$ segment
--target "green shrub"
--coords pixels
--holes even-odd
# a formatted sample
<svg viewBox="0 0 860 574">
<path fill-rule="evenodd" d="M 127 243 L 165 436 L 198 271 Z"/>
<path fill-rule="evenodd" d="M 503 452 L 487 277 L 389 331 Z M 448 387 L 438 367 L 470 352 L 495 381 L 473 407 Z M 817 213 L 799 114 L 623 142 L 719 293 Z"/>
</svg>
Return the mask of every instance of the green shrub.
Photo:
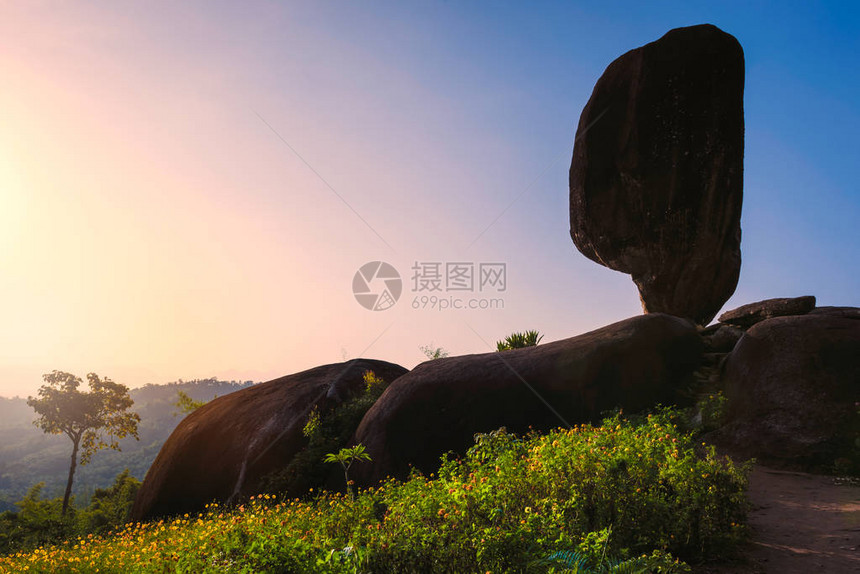
<svg viewBox="0 0 860 574">
<path fill-rule="evenodd" d="M 104 534 L 123 526 L 126 522 L 140 484 L 126 469 L 116 477 L 113 485 L 105 489 L 96 489 L 88 507 L 77 508 L 72 497 L 66 515 L 62 515 L 63 497 L 42 499 L 44 483 L 40 483 L 32 487 L 24 498 L 16 504 L 20 510 L 0 514 L 0 554 L 27 550 L 47 544 L 57 543 L 77 535 Z"/>
<path fill-rule="evenodd" d="M 508 336 L 503 340 L 497 342 L 497 352 L 533 346 L 537 345 L 543 337 L 538 331 L 530 330 L 523 333 L 515 332 Z"/>
<path fill-rule="evenodd" d="M 343 494 L 324 493 L 309 501 L 281 500 L 265 494 L 230 512 L 215 505 L 198 517 L 180 517 L 172 521 L 129 526 L 117 535 L 0 560 L 0 571 L 11 571 L 33 563 L 39 571 L 61 571 L 74 561 L 107 572 L 358 572 L 375 573 L 496 572 L 636 572 L 682 573 L 689 570 L 675 559 L 694 560 L 728 556 L 744 536 L 746 472 L 679 430 L 674 412 L 662 411 L 635 423 L 617 416 L 607 419 L 602 427 L 585 426 L 522 437 L 501 430 L 477 436 L 475 444 L 462 460 L 444 456 L 438 476 L 415 474 L 404 483 L 392 480 L 351 498 Z"/>
<path fill-rule="evenodd" d="M 564 551 L 554 553 L 547 558 L 536 561 L 530 565 L 533 571 L 545 572 L 549 574 L 687 574 L 691 572 L 690 567 L 667 553 L 656 549 L 650 555 L 646 554 L 625 559 L 607 557 L 604 552 L 599 551 L 591 554 L 577 551 Z"/>
<path fill-rule="evenodd" d="M 116 477 L 113 485 L 104 489 L 96 489 L 87 508 L 78 511 L 78 531 L 83 534 L 103 534 L 123 526 L 127 521 L 137 493 L 142 483 L 131 475 L 128 469 L 126 469 Z"/>
<path fill-rule="evenodd" d="M 722 391 L 717 391 L 708 394 L 699 399 L 696 405 L 697 409 L 701 416 L 701 424 L 702 430 L 714 430 L 724 425 L 728 401 Z"/>
<path fill-rule="evenodd" d="M 15 505 L 20 509 L 16 512 L 5 512 L 0 515 L 0 553 L 31 549 L 42 545 L 60 541 L 76 532 L 76 510 L 73 497 L 65 515 L 62 515 L 63 497 L 45 499 L 41 497 L 45 484 L 39 483 L 30 488 L 25 497 Z"/>
<path fill-rule="evenodd" d="M 364 380 L 364 391 L 323 414 L 316 406 L 311 412 L 303 429 L 303 434 L 308 440 L 307 446 L 295 455 L 283 470 L 272 473 L 263 480 L 264 492 L 272 494 L 288 493 L 303 494 L 314 488 L 320 488 L 325 484 L 331 473 L 331 468 L 325 464 L 323 459 L 328 453 L 337 452 L 346 445 L 366 413 L 387 387 L 387 383 L 372 371 L 366 371 L 363 376 Z"/>
</svg>

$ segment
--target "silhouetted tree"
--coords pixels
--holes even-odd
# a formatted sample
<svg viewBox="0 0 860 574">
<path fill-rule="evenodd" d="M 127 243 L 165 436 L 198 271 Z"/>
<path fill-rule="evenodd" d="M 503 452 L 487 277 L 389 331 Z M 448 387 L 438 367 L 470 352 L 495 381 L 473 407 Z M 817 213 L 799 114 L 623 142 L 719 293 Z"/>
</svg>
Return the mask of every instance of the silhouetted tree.
<svg viewBox="0 0 860 574">
<path fill-rule="evenodd" d="M 128 388 L 107 378 L 101 379 L 94 372 L 87 375 L 90 392 L 79 391 L 82 379 L 72 374 L 56 370 L 43 376 L 45 383 L 38 391 L 39 398 L 28 397 L 27 403 L 39 416 L 33 423 L 48 434 L 64 434 L 69 437 L 73 445 L 67 484 L 63 500 L 62 515 L 67 511 L 76 467 L 80 456 L 80 465 L 86 465 L 94 453 L 105 447 L 120 450 L 119 440 L 128 436 L 138 438 L 137 429 L 140 418 L 136 413 L 127 411 L 133 404 Z"/>
</svg>

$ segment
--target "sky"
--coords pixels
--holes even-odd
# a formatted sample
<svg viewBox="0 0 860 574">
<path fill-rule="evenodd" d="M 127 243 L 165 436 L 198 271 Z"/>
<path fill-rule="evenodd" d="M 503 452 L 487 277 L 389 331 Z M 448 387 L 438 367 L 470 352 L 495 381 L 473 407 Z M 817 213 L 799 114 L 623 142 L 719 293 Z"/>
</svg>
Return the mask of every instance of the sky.
<svg viewBox="0 0 860 574">
<path fill-rule="evenodd" d="M 771 297 L 816 295 L 819 305 L 860 306 L 860 192 L 856 178 L 860 125 L 860 11 L 844 2 L 345 2 L 33 2 L 0 3 L 0 396 L 35 395 L 43 374 L 57 369 L 85 376 L 89 371 L 132 386 L 209 377 L 261 381 L 358 356 L 387 360 L 410 368 L 425 359 L 420 346 L 442 347 L 452 354 L 484 353 L 511 331 L 539 329 L 545 342 L 570 337 L 641 313 L 637 290 L 628 276 L 602 267 L 579 255 L 568 234 L 568 173 L 577 121 L 597 79 L 612 60 L 676 27 L 710 22 L 737 37 L 746 52 L 745 151 L 742 266 L 738 287 L 723 309 Z M 358 269 L 373 261 L 386 262 L 402 277 L 400 298 L 387 310 L 367 310 L 353 294 Z M 366 287 L 373 295 L 395 286 L 371 268 Z M 434 269 L 441 271 L 443 291 L 430 292 Z M 460 279 L 444 284 L 449 269 Z"/>
</svg>

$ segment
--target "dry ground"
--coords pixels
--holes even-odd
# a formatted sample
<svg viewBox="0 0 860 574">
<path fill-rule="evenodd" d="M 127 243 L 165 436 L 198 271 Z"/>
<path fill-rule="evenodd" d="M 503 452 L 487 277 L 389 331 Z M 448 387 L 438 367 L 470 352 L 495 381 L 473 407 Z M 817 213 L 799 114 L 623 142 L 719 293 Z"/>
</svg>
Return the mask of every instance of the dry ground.
<svg viewBox="0 0 860 574">
<path fill-rule="evenodd" d="M 749 499 L 753 506 L 748 520 L 752 530 L 751 540 L 744 550 L 742 559 L 727 564 L 698 566 L 695 570 L 697 574 L 849 574 L 860 573 L 860 487 L 840 483 L 833 477 L 777 470 L 757 465 L 750 476 Z"/>
</svg>

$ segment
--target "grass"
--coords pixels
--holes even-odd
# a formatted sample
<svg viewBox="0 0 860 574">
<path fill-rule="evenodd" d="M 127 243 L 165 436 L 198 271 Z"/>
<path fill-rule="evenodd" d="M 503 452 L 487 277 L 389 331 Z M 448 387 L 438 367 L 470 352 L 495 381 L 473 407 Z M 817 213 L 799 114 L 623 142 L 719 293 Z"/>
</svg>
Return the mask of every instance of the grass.
<svg viewBox="0 0 860 574">
<path fill-rule="evenodd" d="M 438 475 L 414 475 L 404 482 L 391 480 L 352 499 L 340 493 L 311 493 L 310 498 L 284 500 L 265 494 L 232 509 L 212 504 L 204 512 L 163 521 L 129 525 L 109 535 L 87 537 L 0 558 L 0 572 L 234 572 L 238 573 L 453 572 L 574 572 L 607 572 L 612 571 L 664 573 L 689 571 L 681 560 L 696 561 L 728 554 L 744 537 L 746 472 L 681 430 L 674 412 L 666 410 L 634 421 L 612 416 L 599 427 L 588 425 L 521 437 L 502 431 L 476 436 L 476 444 L 462 460 L 444 458 Z"/>
</svg>

